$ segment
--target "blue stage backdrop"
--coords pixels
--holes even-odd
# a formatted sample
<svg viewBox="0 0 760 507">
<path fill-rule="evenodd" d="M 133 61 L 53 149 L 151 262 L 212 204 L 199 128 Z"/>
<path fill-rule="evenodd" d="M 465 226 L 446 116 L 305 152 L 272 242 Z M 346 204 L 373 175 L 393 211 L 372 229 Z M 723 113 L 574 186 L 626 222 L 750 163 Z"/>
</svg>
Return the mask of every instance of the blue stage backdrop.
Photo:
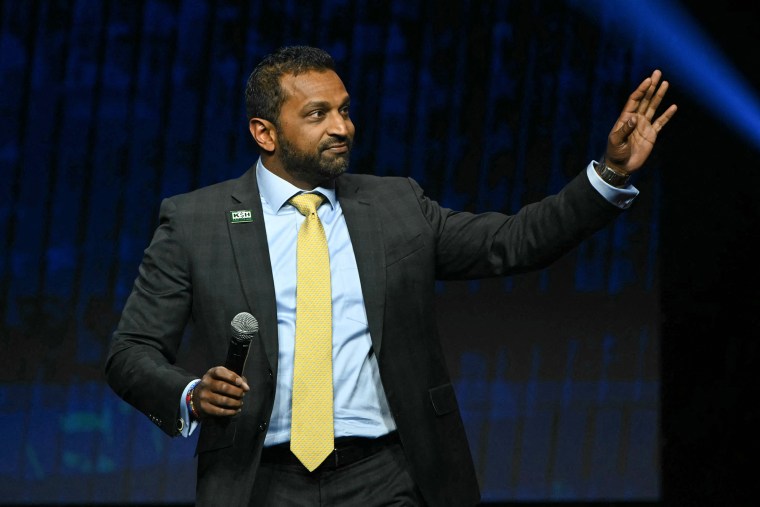
<svg viewBox="0 0 760 507">
<path fill-rule="evenodd" d="M 244 82 L 258 59 L 280 45 L 298 43 L 322 46 L 333 54 L 352 97 L 352 112 L 357 132 L 352 172 L 413 176 L 438 202 L 458 210 L 511 212 L 560 188 L 603 151 L 608 131 L 631 90 L 655 67 L 641 43 L 620 40 L 566 1 L 462 1 L 443 4 L 434 0 L 352 1 L 41 1 L 5 0 L 0 6 L 0 318 L 2 333 L 0 380 L 0 500 L 15 503 L 191 503 L 194 492 L 194 439 L 170 439 L 113 394 L 104 382 L 103 366 L 109 340 L 155 226 L 160 198 L 242 174 L 257 158 L 248 133 L 243 102 Z M 438 289 L 441 330 L 486 501 L 627 499 L 650 500 L 659 498 L 659 303 L 657 250 L 661 189 L 656 151 L 648 170 L 634 182 L 642 192 L 633 209 L 544 272 L 503 279 L 439 285 Z M 188 343 L 179 362 L 200 374 L 201 347 Z"/>
</svg>

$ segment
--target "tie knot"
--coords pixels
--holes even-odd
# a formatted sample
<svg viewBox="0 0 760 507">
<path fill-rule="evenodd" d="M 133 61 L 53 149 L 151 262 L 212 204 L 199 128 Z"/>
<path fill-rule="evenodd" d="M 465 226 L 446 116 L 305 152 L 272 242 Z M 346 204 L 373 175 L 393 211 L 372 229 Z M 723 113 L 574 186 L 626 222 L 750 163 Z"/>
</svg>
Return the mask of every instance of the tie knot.
<svg viewBox="0 0 760 507">
<path fill-rule="evenodd" d="M 292 197 L 289 201 L 302 215 L 307 216 L 310 214 L 315 213 L 317 208 L 324 200 L 324 195 L 313 193 L 303 193 Z"/>
</svg>

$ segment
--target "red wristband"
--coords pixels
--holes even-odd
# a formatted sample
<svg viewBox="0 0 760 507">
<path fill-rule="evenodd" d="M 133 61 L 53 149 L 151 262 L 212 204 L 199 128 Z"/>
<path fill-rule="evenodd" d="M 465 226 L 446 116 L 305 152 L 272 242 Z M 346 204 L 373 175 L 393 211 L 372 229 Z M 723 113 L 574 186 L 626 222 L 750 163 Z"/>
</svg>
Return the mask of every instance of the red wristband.
<svg viewBox="0 0 760 507">
<path fill-rule="evenodd" d="M 199 380 L 192 385 L 186 396 L 186 402 L 191 414 L 191 418 L 196 420 L 200 420 L 200 414 L 196 409 L 193 402 L 193 393 L 195 388 L 199 382 Z"/>
</svg>

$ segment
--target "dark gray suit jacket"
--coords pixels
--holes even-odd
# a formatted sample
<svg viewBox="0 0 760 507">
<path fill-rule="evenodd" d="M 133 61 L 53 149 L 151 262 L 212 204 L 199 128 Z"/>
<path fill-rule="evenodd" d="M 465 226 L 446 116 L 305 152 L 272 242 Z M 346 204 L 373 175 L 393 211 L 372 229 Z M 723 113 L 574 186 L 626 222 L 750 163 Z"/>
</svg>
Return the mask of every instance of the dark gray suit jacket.
<svg viewBox="0 0 760 507">
<path fill-rule="evenodd" d="M 510 216 L 496 213 L 474 214 L 450 211 L 427 198 L 413 179 L 344 174 L 337 179 L 336 188 L 356 256 L 369 326 L 383 385 L 413 476 L 430 506 L 466 506 L 478 503 L 479 491 L 470 451 L 436 328 L 434 281 L 444 279 L 469 279 L 508 275 L 545 267 L 621 213 L 592 188 L 584 171 L 561 191 Z M 106 364 L 107 380 L 118 395 L 142 412 L 169 435 L 177 436 L 178 402 L 186 384 L 206 371 L 189 372 L 174 365 L 187 324 L 207 350 L 205 368 L 225 363 L 231 319 L 239 312 L 248 311 L 260 321 L 260 339 L 252 345 L 244 373 L 251 388 L 242 412 L 235 418 L 203 421 L 198 443 L 197 505 L 248 506 L 273 405 L 278 352 L 275 292 L 254 166 L 241 177 L 162 201 L 159 226 L 145 253 L 134 288 L 124 308 Z M 230 223 L 231 210 L 252 210 L 253 220 L 247 223 Z"/>
</svg>

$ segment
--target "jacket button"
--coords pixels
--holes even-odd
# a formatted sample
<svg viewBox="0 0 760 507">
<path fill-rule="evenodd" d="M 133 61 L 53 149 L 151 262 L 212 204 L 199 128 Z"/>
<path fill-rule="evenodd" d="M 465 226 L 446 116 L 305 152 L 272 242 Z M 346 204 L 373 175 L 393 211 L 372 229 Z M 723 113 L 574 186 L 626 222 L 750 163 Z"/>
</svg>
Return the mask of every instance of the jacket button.
<svg viewBox="0 0 760 507">
<path fill-rule="evenodd" d="M 259 423 L 258 429 L 262 432 L 265 431 L 268 425 L 266 421 Z"/>
</svg>

